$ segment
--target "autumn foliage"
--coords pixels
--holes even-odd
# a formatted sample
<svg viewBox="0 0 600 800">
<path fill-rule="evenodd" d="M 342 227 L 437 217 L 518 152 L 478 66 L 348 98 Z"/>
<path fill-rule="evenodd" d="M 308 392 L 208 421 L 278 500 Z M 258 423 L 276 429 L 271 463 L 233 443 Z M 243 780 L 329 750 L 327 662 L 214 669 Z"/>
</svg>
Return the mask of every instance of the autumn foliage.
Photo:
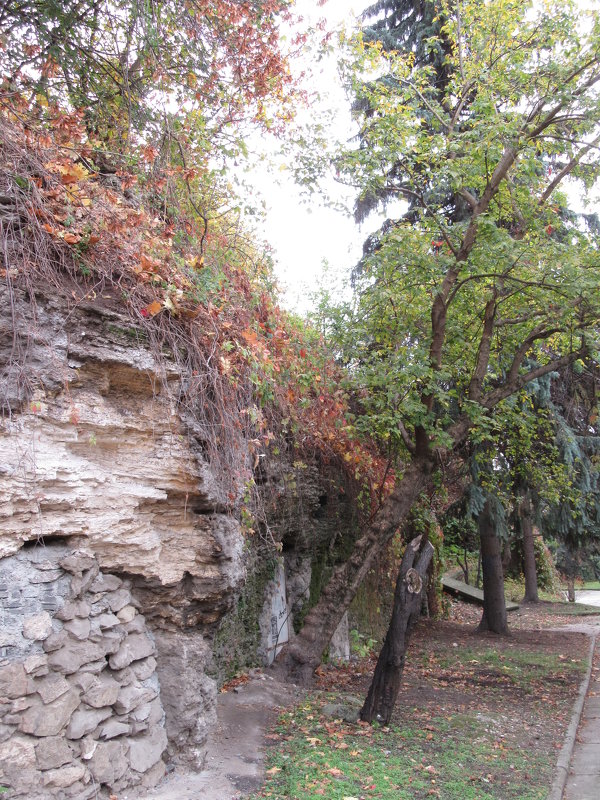
<svg viewBox="0 0 600 800">
<path fill-rule="evenodd" d="M 341 386 L 341 374 L 316 333 L 281 309 L 276 302 L 268 252 L 255 243 L 235 212 L 219 215 L 199 212 L 198 203 L 209 210 L 210 189 L 202 186 L 202 168 L 175 160 L 164 162 L 151 150 L 135 163 L 106 174 L 95 168 L 98 156 L 80 112 L 51 107 L 42 124 L 26 97 L 14 96 L 0 121 L 0 188 L 5 258 L 0 276 L 11 288 L 28 287 L 33 298 L 36 285 L 49 285 L 70 304 L 90 303 L 123 311 L 165 360 L 175 359 L 184 379 L 180 402 L 184 413 L 192 413 L 203 434 L 207 453 L 230 482 L 232 507 L 237 503 L 241 486 L 248 485 L 261 456 L 285 442 L 300 456 L 339 463 L 365 501 L 362 512 L 368 516 L 382 497 L 389 480 L 382 458 L 354 433 L 348 400 Z"/>
</svg>

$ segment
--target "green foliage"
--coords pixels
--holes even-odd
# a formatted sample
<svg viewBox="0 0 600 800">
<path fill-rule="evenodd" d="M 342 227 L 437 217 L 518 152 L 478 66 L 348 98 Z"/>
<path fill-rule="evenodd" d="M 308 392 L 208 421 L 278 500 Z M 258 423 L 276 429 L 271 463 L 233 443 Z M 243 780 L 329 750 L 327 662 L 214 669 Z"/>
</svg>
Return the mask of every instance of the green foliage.
<svg viewBox="0 0 600 800">
<path fill-rule="evenodd" d="M 360 658 L 368 657 L 373 651 L 376 645 L 376 640 L 359 632 L 355 627 L 349 631 L 350 648 L 352 653 Z"/>
<path fill-rule="evenodd" d="M 427 45 L 444 47 L 448 81 L 440 86 L 433 66 L 409 51 L 389 50 L 379 41 L 356 37 L 346 68 L 350 89 L 359 99 L 360 146 L 340 151 L 335 165 L 341 177 L 359 188 L 360 198 L 385 196 L 405 199 L 411 205 L 404 216 L 388 224 L 355 276 L 355 298 L 326 313 L 325 326 L 341 361 L 347 366 L 361 405 L 354 426 L 375 437 L 388 452 L 400 456 L 419 447 L 447 449 L 456 443 L 457 428 L 468 423 L 473 443 L 493 442 L 503 423 L 489 412 L 528 382 L 577 357 L 579 349 L 593 346 L 598 318 L 597 234 L 568 214 L 559 183 L 567 173 L 589 187 L 598 178 L 599 166 L 584 143 L 594 140 L 600 116 L 597 67 L 600 39 L 598 12 L 579 12 L 574 5 L 555 2 L 540 6 L 497 0 L 484 6 L 477 0 L 454 6 L 435 4 L 444 21 L 438 36 L 429 37 Z M 519 416 L 516 404 L 504 411 Z"/>
<path fill-rule="evenodd" d="M 223 619 L 215 635 L 214 648 L 214 667 L 218 683 L 221 684 L 234 677 L 242 670 L 261 665 L 258 655 L 261 638 L 259 619 L 265 600 L 265 587 L 274 575 L 276 563 L 271 553 L 261 552 L 261 549 L 251 545 L 248 550 L 248 578 L 238 595 L 233 608 Z"/>
</svg>

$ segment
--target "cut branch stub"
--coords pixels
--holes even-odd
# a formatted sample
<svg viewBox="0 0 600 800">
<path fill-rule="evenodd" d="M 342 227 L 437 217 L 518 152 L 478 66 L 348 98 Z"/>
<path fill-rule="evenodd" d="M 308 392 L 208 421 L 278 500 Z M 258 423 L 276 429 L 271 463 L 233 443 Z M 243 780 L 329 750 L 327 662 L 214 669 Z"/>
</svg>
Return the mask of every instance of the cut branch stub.
<svg viewBox="0 0 600 800">
<path fill-rule="evenodd" d="M 411 594 L 415 594 L 420 593 L 423 585 L 422 579 L 416 569 L 410 568 L 407 572 L 404 580 L 406 585 L 407 591 Z"/>
</svg>

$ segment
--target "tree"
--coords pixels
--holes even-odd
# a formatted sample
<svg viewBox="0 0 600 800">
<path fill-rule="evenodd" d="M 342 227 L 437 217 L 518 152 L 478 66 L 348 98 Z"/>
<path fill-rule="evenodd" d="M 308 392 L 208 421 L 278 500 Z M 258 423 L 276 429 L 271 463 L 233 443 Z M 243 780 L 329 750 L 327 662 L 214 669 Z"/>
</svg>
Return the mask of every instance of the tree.
<svg viewBox="0 0 600 800">
<path fill-rule="evenodd" d="M 366 722 L 378 721 L 386 726 L 390 721 L 400 687 L 406 652 L 411 632 L 420 614 L 427 571 L 434 552 L 433 545 L 421 534 L 407 544 L 397 579 L 392 617 L 386 637 L 377 662 L 372 682 L 360 713 L 360 718 Z"/>
<path fill-rule="evenodd" d="M 155 0 L 141 3 L 136 0 L 64 0 L 0 0 L 0 28 L 11 44 L 0 51 L 0 74 L 6 75 L 6 85 L 11 91 L 25 83 L 35 91 L 42 107 L 58 101 L 84 110 L 88 129 L 113 150 L 121 151 L 140 137 L 156 141 L 164 134 L 164 118 L 173 116 L 172 108 L 186 116 L 195 136 L 205 143 L 218 137 L 234 148 L 236 126 L 250 120 L 269 125 L 274 124 L 277 107 L 284 117 L 290 112 L 285 100 L 292 82 L 279 39 L 278 21 L 286 12 L 288 0 L 255 0 L 251 2 L 191 0 Z"/>
<path fill-rule="evenodd" d="M 433 484 L 435 470 L 464 447 L 492 435 L 494 408 L 532 381 L 596 350 L 595 327 L 599 321 L 598 238 L 592 228 L 582 229 L 559 212 L 566 200 L 557 189 L 568 174 L 590 186 L 598 179 L 599 165 L 590 155 L 597 141 L 600 116 L 600 18 L 597 12 L 578 12 L 571 3 L 550 2 L 542 7 L 503 0 L 469 0 L 456 6 L 440 3 L 451 77 L 440 96 L 429 65 L 416 63 L 412 53 L 389 52 L 358 37 L 349 76 L 353 91 L 366 99 L 369 113 L 360 115 L 360 146 L 340 153 L 335 167 L 363 196 L 392 188 L 412 203 L 407 216 L 393 223 L 358 275 L 354 300 L 333 310 L 328 325 L 332 343 L 346 365 L 362 406 L 353 425 L 377 438 L 395 459 L 397 482 L 359 538 L 348 561 L 336 569 L 298 637 L 290 645 L 283 668 L 300 680 L 309 680 L 332 633 L 374 559 L 400 525 L 421 492 Z M 454 206 L 466 203 L 466 212 L 455 217 L 448 205 L 448 190 Z"/>
<path fill-rule="evenodd" d="M 583 560 L 597 549 L 600 538 L 600 442 L 598 426 L 598 360 L 582 359 L 560 373 L 561 380 L 554 383 L 549 402 L 553 417 L 555 444 L 560 462 L 569 475 L 569 491 L 562 492 L 559 497 L 544 503 L 541 513 L 541 524 L 545 535 L 559 541 L 557 564 L 567 577 L 569 589 L 569 599 L 574 601 L 574 580 L 582 565 Z"/>
</svg>

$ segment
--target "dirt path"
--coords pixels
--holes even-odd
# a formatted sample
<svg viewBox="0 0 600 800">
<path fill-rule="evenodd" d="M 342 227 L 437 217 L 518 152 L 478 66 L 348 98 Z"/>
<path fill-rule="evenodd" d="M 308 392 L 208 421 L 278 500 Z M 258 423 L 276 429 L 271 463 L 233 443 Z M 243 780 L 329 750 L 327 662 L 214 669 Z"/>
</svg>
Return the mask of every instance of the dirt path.
<svg viewBox="0 0 600 800">
<path fill-rule="evenodd" d="M 152 790 L 123 794 L 123 800 L 199 800 L 237 800 L 260 787 L 264 777 L 264 735 L 278 708 L 287 706 L 299 699 L 299 690 L 292 686 L 280 684 L 271 677 L 257 673 L 247 683 L 218 696 L 218 723 L 216 731 L 209 737 L 206 767 L 202 772 L 196 774 L 177 769 L 166 776 L 159 786 Z"/>
</svg>

